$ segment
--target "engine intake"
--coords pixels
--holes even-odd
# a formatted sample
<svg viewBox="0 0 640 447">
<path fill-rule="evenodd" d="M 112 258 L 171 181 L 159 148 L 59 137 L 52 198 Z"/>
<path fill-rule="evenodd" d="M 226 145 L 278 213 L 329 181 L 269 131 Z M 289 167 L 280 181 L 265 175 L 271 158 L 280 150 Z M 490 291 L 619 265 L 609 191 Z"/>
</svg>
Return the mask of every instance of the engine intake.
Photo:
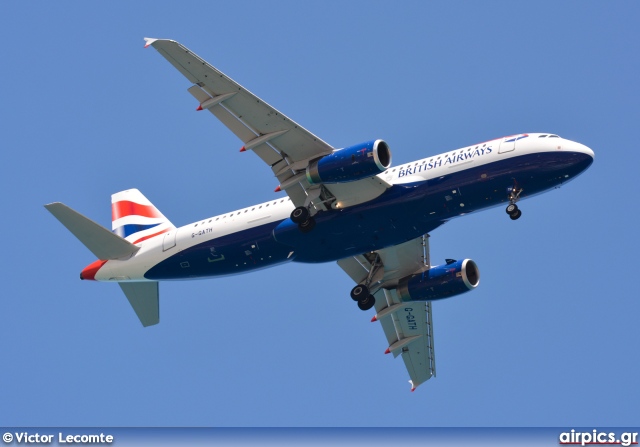
<svg viewBox="0 0 640 447">
<path fill-rule="evenodd" d="M 480 274 L 476 263 L 470 259 L 465 259 L 434 267 L 424 272 L 406 277 L 400 280 L 396 291 L 403 302 L 414 301 L 430 301 L 447 298 L 458 295 L 473 289 L 479 285 Z"/>
<path fill-rule="evenodd" d="M 382 140 L 374 140 L 338 150 L 311 163 L 307 168 L 306 173 L 307 180 L 312 184 L 325 183 L 338 183 L 354 181 L 374 176 L 386 170 L 391 164 L 391 154 L 388 144 Z"/>
</svg>

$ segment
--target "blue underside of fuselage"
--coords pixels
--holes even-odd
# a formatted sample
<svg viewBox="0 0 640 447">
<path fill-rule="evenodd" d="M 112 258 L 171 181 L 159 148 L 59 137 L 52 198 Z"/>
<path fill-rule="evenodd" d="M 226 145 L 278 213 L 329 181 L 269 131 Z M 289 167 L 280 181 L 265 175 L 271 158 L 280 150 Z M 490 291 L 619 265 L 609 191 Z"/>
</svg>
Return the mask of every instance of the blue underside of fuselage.
<svg viewBox="0 0 640 447">
<path fill-rule="evenodd" d="M 231 275 L 268 267 L 291 260 L 310 263 L 328 262 L 399 244 L 430 232 L 451 218 L 508 202 L 507 188 L 515 186 L 522 189 L 521 198 L 530 197 L 570 181 L 589 167 L 593 160 L 588 154 L 570 152 L 548 152 L 519 156 L 468 169 L 425 181 L 393 186 L 375 200 L 341 210 L 324 211 L 315 215 L 316 226 L 310 233 L 302 233 L 290 219 L 274 222 L 217 238 L 186 249 L 157 264 L 144 275 L 151 280 L 179 279 Z"/>
</svg>

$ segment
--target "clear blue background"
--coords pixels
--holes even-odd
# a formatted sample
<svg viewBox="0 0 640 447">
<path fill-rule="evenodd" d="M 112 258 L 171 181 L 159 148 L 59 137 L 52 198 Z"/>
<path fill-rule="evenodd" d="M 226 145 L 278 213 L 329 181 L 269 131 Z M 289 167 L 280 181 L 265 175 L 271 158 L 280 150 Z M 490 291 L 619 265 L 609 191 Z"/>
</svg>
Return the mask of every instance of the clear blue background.
<svg viewBox="0 0 640 447">
<path fill-rule="evenodd" d="M 640 5 L 636 2 L 547 1 L 529 2 L 182 2 L 1 2 L 0 9 L 1 60 L 0 81 L 0 184 L 2 188 L 2 292 L 0 300 L 0 425 L 58 426 L 608 426 L 637 425 L 639 412 L 638 175 Z M 382 330 L 347 297 L 353 283 L 335 264 L 283 266 L 243 276 L 161 284 L 161 324 L 144 330 L 117 285 L 78 281 L 80 270 L 95 259 L 42 205 L 60 200 L 109 228 L 111 193 L 136 186 L 177 226 L 283 195 L 271 192 L 278 182 L 254 154 L 237 152 L 242 143 L 208 113 L 196 113 L 188 82 L 153 49 L 143 49 L 143 36 L 176 39 L 258 95 L 337 148 L 378 137 L 390 142 L 395 165 L 512 133 L 550 131 L 593 148 L 597 161 L 583 176 L 562 188 L 521 203 L 524 217 L 513 223 L 500 207 L 453 221 L 432 233 L 432 261 L 469 256 L 479 264 L 482 284 L 475 292 L 433 304 L 438 376 L 411 394 L 403 361 L 383 355 L 386 345 Z"/>
</svg>

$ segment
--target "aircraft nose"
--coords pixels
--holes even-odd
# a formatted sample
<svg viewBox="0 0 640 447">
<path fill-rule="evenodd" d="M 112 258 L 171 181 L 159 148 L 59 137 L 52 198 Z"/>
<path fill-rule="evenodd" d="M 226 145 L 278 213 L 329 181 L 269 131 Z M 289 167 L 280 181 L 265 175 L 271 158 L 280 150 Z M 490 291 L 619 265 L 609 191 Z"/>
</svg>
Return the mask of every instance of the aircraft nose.
<svg viewBox="0 0 640 447">
<path fill-rule="evenodd" d="M 565 140 L 565 144 L 563 148 L 564 149 L 577 152 L 582 153 L 589 156 L 593 160 L 595 157 L 594 151 L 590 148 L 580 143 L 568 140 Z"/>
</svg>

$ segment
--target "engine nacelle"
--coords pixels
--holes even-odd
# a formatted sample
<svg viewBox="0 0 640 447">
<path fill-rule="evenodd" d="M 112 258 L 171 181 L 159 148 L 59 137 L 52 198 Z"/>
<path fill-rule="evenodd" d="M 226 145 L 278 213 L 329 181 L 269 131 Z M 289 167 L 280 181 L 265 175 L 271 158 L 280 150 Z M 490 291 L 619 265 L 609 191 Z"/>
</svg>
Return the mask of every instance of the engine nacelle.
<svg viewBox="0 0 640 447">
<path fill-rule="evenodd" d="M 480 277 L 478 268 L 474 261 L 469 259 L 465 259 L 434 267 L 424 272 L 406 277 L 399 281 L 397 292 L 400 298 L 403 302 L 414 301 L 431 301 L 451 297 L 468 291 L 478 286 Z"/>
<path fill-rule="evenodd" d="M 338 183 L 354 181 L 374 176 L 386 170 L 391 164 L 391 153 L 387 143 L 382 140 L 374 140 L 338 150 L 312 163 L 307 167 L 306 174 L 307 179 L 311 184 L 326 183 Z"/>
</svg>

